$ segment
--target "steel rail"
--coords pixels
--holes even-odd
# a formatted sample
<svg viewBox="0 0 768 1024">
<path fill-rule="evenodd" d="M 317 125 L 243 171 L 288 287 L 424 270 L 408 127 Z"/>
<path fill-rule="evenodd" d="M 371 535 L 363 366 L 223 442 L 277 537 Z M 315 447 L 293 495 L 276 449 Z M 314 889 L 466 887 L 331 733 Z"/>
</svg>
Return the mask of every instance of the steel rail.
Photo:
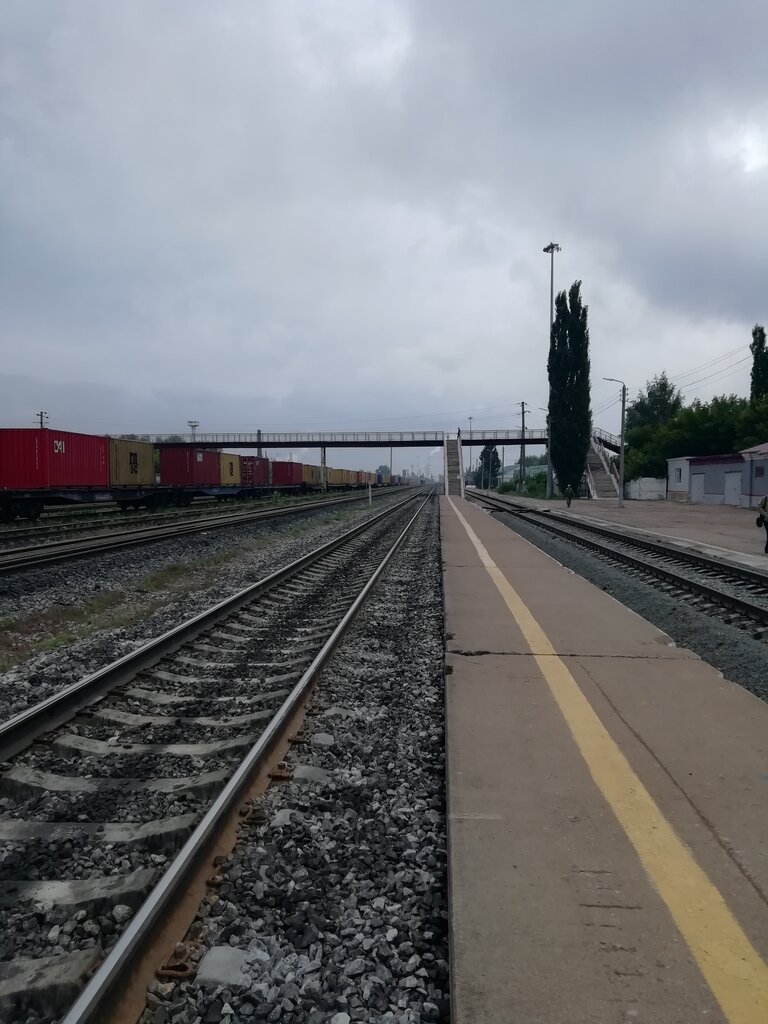
<svg viewBox="0 0 768 1024">
<path fill-rule="evenodd" d="M 136 961 L 149 938 L 162 920 L 164 911 L 184 885 L 208 850 L 220 824 L 241 797 L 250 780 L 269 755 L 285 726 L 363 605 L 376 583 L 399 548 L 432 495 L 431 490 L 397 538 L 358 596 L 249 752 L 174 860 L 64 1018 L 61 1024 L 100 1024 L 115 1005 L 115 990 L 128 979 Z"/>
<path fill-rule="evenodd" d="M 278 518 L 304 511 L 315 511 L 344 504 L 365 500 L 365 494 L 348 497 L 303 503 L 284 507 L 224 515 L 169 525 L 114 532 L 109 535 L 85 539 L 73 539 L 41 545 L 16 548 L 0 553 L 0 573 L 22 570 L 124 548 L 235 525 Z"/>
<path fill-rule="evenodd" d="M 65 722 L 80 710 L 114 688 L 128 681 L 140 672 L 148 668 L 192 638 L 228 616 L 241 607 L 331 552 L 338 549 L 382 520 L 416 499 L 422 492 L 417 492 L 316 549 L 143 645 L 134 651 L 70 685 L 43 701 L 21 712 L 0 724 L 0 761 L 5 761 L 31 744 L 41 734 Z"/>
<path fill-rule="evenodd" d="M 9 554 L 26 550 L 27 546 L 35 549 L 49 543 L 58 544 L 59 540 L 47 541 L 41 540 L 50 537 L 61 537 L 61 543 L 73 543 L 76 539 L 73 534 L 86 534 L 90 531 L 96 536 L 104 537 L 117 536 L 120 529 L 126 533 L 149 527 L 158 528 L 164 525 L 197 523 L 205 516 L 211 517 L 218 503 L 212 500 L 206 507 L 201 505 L 178 508 L 170 506 L 152 511 L 137 513 L 120 510 L 83 514 L 69 522 L 54 523 L 48 522 L 30 527 L 13 525 L 0 529 L 0 555 L 4 551 Z M 218 512 L 213 518 L 233 517 L 259 511 L 274 511 L 277 507 L 294 508 L 312 506 L 307 496 L 283 496 L 287 498 L 278 505 L 270 498 L 262 497 L 253 500 L 239 499 L 227 499 L 223 505 L 226 511 Z M 312 499 L 319 504 L 333 504 L 344 499 L 365 500 L 367 493 L 359 492 L 355 494 L 346 491 L 335 497 L 331 494 L 325 499 L 318 498 Z M 40 544 L 10 547 L 5 546 L 8 542 L 34 540 L 41 538 Z M 385 492 L 373 491 L 374 496 L 380 496 Z"/>
<path fill-rule="evenodd" d="M 741 583 L 747 583 L 768 589 L 768 573 L 726 561 L 698 552 L 679 547 L 672 543 L 666 543 L 611 529 L 610 527 L 572 519 L 550 510 L 521 505 L 493 496 L 471 494 L 477 499 L 495 503 L 499 510 L 516 512 L 530 516 L 532 515 L 603 536 L 615 541 L 624 541 L 632 546 L 641 548 L 666 557 L 689 563 L 696 567 L 721 574 L 730 573 Z"/>
<path fill-rule="evenodd" d="M 196 521 L 199 517 L 212 514 L 221 504 L 213 501 L 205 505 L 180 507 L 168 506 L 154 510 L 126 511 L 120 509 L 73 513 L 66 513 L 71 518 L 57 522 L 58 517 L 49 518 L 32 526 L 28 526 L 21 523 L 0 526 L 0 542 L 41 538 L 74 532 L 105 530 L 115 527 L 139 528 L 152 523 Z M 244 511 L 262 509 L 271 502 L 269 498 L 251 500 L 227 499 L 223 507 L 228 510 L 223 514 L 235 515 Z"/>
<path fill-rule="evenodd" d="M 648 574 L 653 575 L 684 591 L 691 591 L 713 603 L 722 605 L 755 622 L 768 626 L 768 608 L 759 605 L 678 573 L 666 567 L 588 537 L 582 536 L 568 529 L 569 524 L 561 520 L 554 520 L 550 515 L 542 522 L 531 519 L 531 512 L 538 516 L 538 510 L 526 509 L 486 495 L 472 495 L 475 500 L 485 503 L 494 510 L 525 519 L 557 536 L 571 541 Z M 716 568 L 720 575 L 731 570 L 730 566 L 702 556 L 702 562 L 707 569 Z M 617 532 L 605 531 L 615 541 L 624 541 L 631 545 L 635 540 Z M 660 551 L 665 557 L 677 558 L 677 550 L 658 545 Z M 698 557 L 685 552 L 685 560 L 697 565 Z M 740 577 L 740 568 L 736 567 L 734 574 Z M 574 524 L 574 528 L 581 528 L 581 523 Z"/>
</svg>

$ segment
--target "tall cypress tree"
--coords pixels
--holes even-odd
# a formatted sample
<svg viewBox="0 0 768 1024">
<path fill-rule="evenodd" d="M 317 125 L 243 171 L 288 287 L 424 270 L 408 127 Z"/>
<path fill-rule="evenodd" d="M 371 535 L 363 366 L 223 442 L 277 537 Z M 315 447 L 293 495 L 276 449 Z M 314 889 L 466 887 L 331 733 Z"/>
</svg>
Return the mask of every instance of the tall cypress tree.
<svg viewBox="0 0 768 1024">
<path fill-rule="evenodd" d="M 750 399 L 753 404 L 768 395 L 768 348 L 766 344 L 766 336 L 765 327 L 756 323 L 752 331 L 752 341 L 750 348 L 753 358 L 753 362 L 751 374 L 751 386 Z"/>
<path fill-rule="evenodd" d="M 561 492 L 569 483 L 577 493 L 584 472 L 592 427 L 590 401 L 590 373 L 588 311 L 581 298 L 581 281 L 574 281 L 567 296 L 564 291 L 557 294 L 555 319 L 552 326 L 548 364 L 549 384 L 549 414 L 551 459 Z"/>
</svg>

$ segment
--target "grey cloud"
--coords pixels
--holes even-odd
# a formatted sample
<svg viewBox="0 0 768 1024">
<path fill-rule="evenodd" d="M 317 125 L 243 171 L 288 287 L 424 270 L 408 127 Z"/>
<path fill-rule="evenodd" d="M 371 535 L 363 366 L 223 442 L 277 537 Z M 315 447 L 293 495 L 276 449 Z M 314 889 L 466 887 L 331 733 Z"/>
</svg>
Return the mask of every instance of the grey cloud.
<svg viewBox="0 0 768 1024">
<path fill-rule="evenodd" d="M 660 368 L 685 369 L 748 340 L 750 325 L 766 315 L 764 281 L 768 166 L 744 172 L 733 142 L 718 149 L 717 138 L 766 121 L 765 6 L 750 2 L 623 5 L 600 0 L 535 4 L 435 2 L 237 3 L 214 7 L 200 0 L 122 5 L 16 0 L 0 12 L 0 327 L 4 373 L 27 378 L 28 387 L 0 381 L 3 421 L 25 416 L 36 391 L 84 429 L 109 429 L 113 420 L 173 429 L 191 415 L 222 426 L 394 424 L 453 426 L 458 412 L 512 421 L 515 401 L 544 404 L 548 265 L 540 250 L 553 231 L 563 244 L 558 283 L 581 276 L 592 313 L 595 377 L 604 365 L 640 383 Z"/>
</svg>

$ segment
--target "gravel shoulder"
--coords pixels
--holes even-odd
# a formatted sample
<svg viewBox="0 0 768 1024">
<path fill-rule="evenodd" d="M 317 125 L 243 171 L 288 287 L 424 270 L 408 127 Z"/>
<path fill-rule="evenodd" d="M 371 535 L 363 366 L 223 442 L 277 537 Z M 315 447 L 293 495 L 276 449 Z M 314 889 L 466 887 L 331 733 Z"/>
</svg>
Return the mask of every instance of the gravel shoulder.
<svg viewBox="0 0 768 1024">
<path fill-rule="evenodd" d="M 631 575 L 621 568 L 578 546 L 557 538 L 529 523 L 503 513 L 494 513 L 494 517 L 565 566 L 613 596 L 619 601 L 668 634 L 679 646 L 688 648 L 720 671 L 729 679 L 741 685 L 760 698 L 768 702 L 768 645 L 748 633 L 698 609 L 681 598 L 671 596 Z"/>
<path fill-rule="evenodd" d="M 366 505 L 296 515 L 289 518 L 232 527 L 0 578 L 0 697 L 0 719 L 6 719 L 134 649 L 381 511 L 401 497 L 380 499 L 370 510 Z"/>
<path fill-rule="evenodd" d="M 312 698 L 304 728 L 309 743 L 292 747 L 289 764 L 311 766 L 319 778 L 273 785 L 254 807 L 234 850 L 219 867 L 223 882 L 205 898 L 187 938 L 203 943 L 207 953 L 194 983 L 152 983 L 142 1024 L 263 1020 L 297 1024 L 348 1024 L 359 1021 L 404 1024 L 449 1020 L 444 751 L 443 615 L 438 508 L 433 502 L 373 593 L 362 614 L 323 673 Z M 237 968 L 229 980 L 215 965 L 223 960 Z"/>
</svg>

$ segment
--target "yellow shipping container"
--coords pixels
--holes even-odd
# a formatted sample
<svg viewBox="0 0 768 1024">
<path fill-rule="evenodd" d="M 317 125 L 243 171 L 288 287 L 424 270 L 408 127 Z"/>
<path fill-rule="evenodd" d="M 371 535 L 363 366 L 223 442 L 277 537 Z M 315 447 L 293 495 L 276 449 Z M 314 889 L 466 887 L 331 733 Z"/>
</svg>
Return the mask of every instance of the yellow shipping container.
<svg viewBox="0 0 768 1024">
<path fill-rule="evenodd" d="M 241 486 L 241 469 L 240 456 L 228 453 L 220 453 L 220 478 L 222 486 Z"/>
<path fill-rule="evenodd" d="M 327 468 L 327 481 L 329 486 L 339 487 L 344 485 L 344 471 L 339 469 Z"/>
<path fill-rule="evenodd" d="M 114 487 L 152 487 L 155 481 L 152 443 L 136 440 L 109 438 L 109 459 L 110 485 Z"/>
<path fill-rule="evenodd" d="M 303 464 L 303 484 L 307 487 L 318 488 L 321 483 L 321 467 L 312 465 Z"/>
</svg>

